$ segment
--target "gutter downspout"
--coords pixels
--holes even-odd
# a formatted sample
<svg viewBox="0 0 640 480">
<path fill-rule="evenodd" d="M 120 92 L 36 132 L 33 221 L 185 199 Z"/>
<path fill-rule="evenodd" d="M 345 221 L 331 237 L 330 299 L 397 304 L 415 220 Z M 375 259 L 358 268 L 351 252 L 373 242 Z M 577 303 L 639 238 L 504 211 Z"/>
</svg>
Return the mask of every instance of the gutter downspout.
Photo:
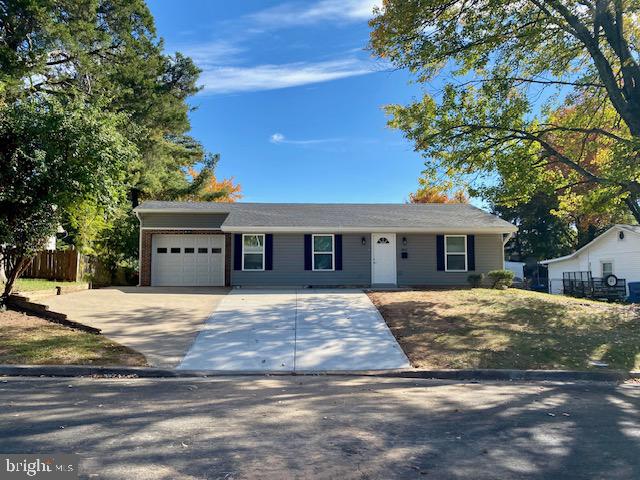
<svg viewBox="0 0 640 480">
<path fill-rule="evenodd" d="M 139 226 L 139 259 L 138 257 L 139 263 L 139 279 L 137 287 L 141 287 L 141 278 L 142 256 L 142 235 L 141 224 L 142 222 L 138 211 L 134 210 L 134 213 L 138 220 L 140 225 Z"/>
</svg>

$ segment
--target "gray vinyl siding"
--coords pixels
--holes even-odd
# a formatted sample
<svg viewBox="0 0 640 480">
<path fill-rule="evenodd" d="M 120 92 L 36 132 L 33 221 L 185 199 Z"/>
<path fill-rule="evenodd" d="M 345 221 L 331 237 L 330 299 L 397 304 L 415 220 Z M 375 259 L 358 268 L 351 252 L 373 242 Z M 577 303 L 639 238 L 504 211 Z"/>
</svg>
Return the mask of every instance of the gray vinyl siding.
<svg viewBox="0 0 640 480">
<path fill-rule="evenodd" d="M 323 272 L 304 270 L 304 234 L 295 233 L 287 233 L 281 234 L 275 233 L 273 237 L 273 269 L 266 271 L 251 271 L 231 270 L 231 284 L 237 286 L 369 286 L 371 279 L 371 260 L 369 235 L 363 235 L 367 238 L 366 245 L 362 245 L 362 234 L 343 234 L 343 269 L 339 271 L 329 271 Z M 235 244 L 232 240 L 232 251 Z M 232 260 L 236 252 L 232 252 Z"/>
<path fill-rule="evenodd" d="M 502 235 L 494 234 L 475 234 L 475 261 L 476 267 L 474 272 L 446 272 L 437 270 L 436 245 L 436 234 L 407 234 L 397 233 L 397 269 L 399 286 L 460 285 L 466 285 L 468 275 L 472 273 L 484 273 L 503 268 L 503 252 Z M 409 256 L 405 259 L 401 258 L 401 253 L 404 248 Z M 407 245 L 403 247 L 403 237 L 407 239 Z"/>
<path fill-rule="evenodd" d="M 140 213 L 141 226 L 148 228 L 220 228 L 227 216 L 227 213 L 197 213 L 193 214 L 185 213 Z"/>
</svg>

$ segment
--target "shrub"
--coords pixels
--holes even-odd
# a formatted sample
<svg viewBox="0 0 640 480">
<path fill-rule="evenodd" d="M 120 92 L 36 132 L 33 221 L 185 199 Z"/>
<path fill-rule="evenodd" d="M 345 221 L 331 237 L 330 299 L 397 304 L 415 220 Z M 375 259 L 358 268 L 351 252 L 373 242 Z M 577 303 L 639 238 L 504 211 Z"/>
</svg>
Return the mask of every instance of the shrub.
<svg viewBox="0 0 640 480">
<path fill-rule="evenodd" d="M 467 278 L 468 283 L 470 284 L 472 288 L 476 288 L 480 287 L 484 279 L 484 274 L 480 273 L 481 274 L 470 274 Z"/>
<path fill-rule="evenodd" d="M 509 270 L 493 270 L 495 271 L 490 271 L 487 275 L 491 283 L 492 288 L 498 289 L 499 288 L 504 288 L 508 287 L 512 284 L 514 276 L 513 272 Z"/>
</svg>

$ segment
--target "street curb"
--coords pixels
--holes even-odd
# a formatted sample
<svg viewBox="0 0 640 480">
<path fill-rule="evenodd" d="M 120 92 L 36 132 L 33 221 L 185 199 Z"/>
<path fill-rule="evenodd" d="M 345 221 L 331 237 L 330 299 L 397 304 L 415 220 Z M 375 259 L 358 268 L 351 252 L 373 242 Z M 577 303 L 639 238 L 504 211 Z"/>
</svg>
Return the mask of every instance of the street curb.
<svg viewBox="0 0 640 480">
<path fill-rule="evenodd" d="M 456 370 L 452 369 L 431 370 L 413 369 L 344 371 L 302 371 L 294 372 L 272 371 L 220 371 L 176 370 L 147 367 L 121 367 L 70 365 L 0 365 L 0 376 L 39 377 L 117 377 L 140 378 L 200 378 L 246 376 L 262 377 L 279 376 L 359 376 L 387 378 L 439 379 L 446 380 L 519 381 L 557 381 L 562 382 L 581 381 L 604 382 L 620 382 L 630 379 L 640 379 L 640 371 L 628 372 L 614 370 L 598 371 L 547 370 L 479 369 Z"/>
</svg>

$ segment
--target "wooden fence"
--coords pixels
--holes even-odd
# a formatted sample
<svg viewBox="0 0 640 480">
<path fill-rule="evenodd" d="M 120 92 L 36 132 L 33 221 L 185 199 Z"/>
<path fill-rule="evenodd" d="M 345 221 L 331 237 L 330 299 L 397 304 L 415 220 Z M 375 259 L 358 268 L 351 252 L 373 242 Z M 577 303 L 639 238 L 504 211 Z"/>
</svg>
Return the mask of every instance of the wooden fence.
<svg viewBox="0 0 640 480">
<path fill-rule="evenodd" d="M 82 279 L 81 257 L 77 250 L 65 250 L 63 251 L 44 251 L 37 254 L 21 276 L 25 278 L 38 278 L 61 281 L 77 281 Z"/>
</svg>

